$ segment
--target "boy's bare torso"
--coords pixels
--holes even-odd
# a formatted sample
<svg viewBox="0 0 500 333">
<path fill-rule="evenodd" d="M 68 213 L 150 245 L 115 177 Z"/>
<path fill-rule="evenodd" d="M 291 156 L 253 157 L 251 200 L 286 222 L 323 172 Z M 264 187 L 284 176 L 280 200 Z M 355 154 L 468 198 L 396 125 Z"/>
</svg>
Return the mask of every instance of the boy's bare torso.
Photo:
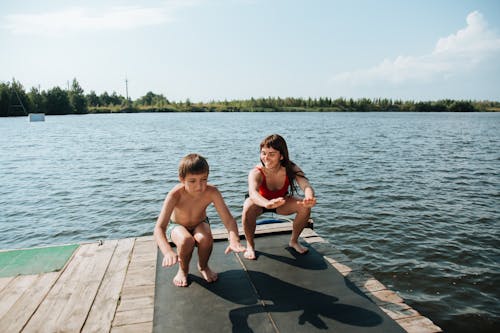
<svg viewBox="0 0 500 333">
<path fill-rule="evenodd" d="M 176 204 L 171 217 L 172 221 L 187 228 L 193 228 L 206 219 L 206 208 L 213 202 L 212 195 L 216 190 L 214 186 L 208 184 L 205 191 L 193 194 L 187 193 L 181 183 L 173 189 L 172 194 L 176 200 Z"/>
</svg>

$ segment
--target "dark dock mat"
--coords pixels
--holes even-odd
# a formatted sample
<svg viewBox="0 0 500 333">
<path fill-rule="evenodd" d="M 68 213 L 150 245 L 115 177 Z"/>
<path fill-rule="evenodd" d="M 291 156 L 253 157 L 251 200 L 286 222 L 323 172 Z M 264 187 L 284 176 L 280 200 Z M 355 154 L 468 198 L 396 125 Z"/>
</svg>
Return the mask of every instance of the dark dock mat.
<svg viewBox="0 0 500 333">
<path fill-rule="evenodd" d="M 382 311 L 355 286 L 324 260 L 321 254 L 311 247 L 307 255 L 299 255 L 287 247 L 290 234 L 259 237 L 256 241 L 258 249 L 256 262 L 247 260 L 240 254 L 241 260 L 234 254 L 226 255 L 222 254 L 228 242 L 216 242 L 210 262 L 210 266 L 219 273 L 219 281 L 209 284 L 201 278 L 196 268 L 197 256 L 193 255 L 191 266 L 190 285 L 186 288 L 180 288 L 173 285 L 172 281 L 178 266 L 166 269 L 161 267 L 162 253 L 158 255 L 156 282 L 154 321 L 154 332 L 326 332 L 405 332 L 399 325 Z"/>
</svg>

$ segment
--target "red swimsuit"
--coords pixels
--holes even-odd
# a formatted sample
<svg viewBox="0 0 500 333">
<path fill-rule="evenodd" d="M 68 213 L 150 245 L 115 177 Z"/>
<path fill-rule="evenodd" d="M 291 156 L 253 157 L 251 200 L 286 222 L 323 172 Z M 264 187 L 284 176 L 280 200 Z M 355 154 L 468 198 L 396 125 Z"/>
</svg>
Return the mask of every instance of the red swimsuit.
<svg viewBox="0 0 500 333">
<path fill-rule="evenodd" d="M 284 186 L 280 189 L 273 191 L 269 190 L 267 186 L 266 179 L 265 175 L 262 169 L 262 167 L 256 167 L 260 172 L 261 173 L 263 178 L 262 183 L 259 188 L 259 194 L 260 194 L 265 198 L 269 200 L 280 197 L 285 197 L 285 196 L 288 192 L 288 188 L 290 184 L 289 179 L 287 175 L 285 177 L 285 181 Z"/>
</svg>

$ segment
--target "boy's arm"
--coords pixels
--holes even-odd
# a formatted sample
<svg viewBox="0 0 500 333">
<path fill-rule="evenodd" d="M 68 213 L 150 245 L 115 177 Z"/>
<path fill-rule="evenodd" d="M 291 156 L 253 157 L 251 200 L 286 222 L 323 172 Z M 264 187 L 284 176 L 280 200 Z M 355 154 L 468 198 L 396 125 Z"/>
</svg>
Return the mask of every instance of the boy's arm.
<svg viewBox="0 0 500 333">
<path fill-rule="evenodd" d="M 228 232 L 229 245 L 225 251 L 226 254 L 232 251 L 237 252 L 241 252 L 245 251 L 245 246 L 241 245 L 240 240 L 237 223 L 226 205 L 221 193 L 214 186 L 212 200 L 215 208 L 226 228 Z"/>
<path fill-rule="evenodd" d="M 176 196 L 171 193 L 169 193 L 166 197 L 154 228 L 154 237 L 160 250 L 164 256 L 162 264 L 164 266 L 171 266 L 177 263 L 178 259 L 177 255 L 170 245 L 167 239 L 166 234 L 166 230 L 172 213 L 175 206 Z"/>
</svg>

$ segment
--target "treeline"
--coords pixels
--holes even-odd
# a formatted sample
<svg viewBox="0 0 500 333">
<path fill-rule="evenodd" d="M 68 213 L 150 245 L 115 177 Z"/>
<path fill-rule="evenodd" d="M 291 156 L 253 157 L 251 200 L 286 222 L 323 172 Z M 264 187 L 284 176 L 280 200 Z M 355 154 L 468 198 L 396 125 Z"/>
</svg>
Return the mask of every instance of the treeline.
<svg viewBox="0 0 500 333">
<path fill-rule="evenodd" d="M 486 111 L 500 111 L 500 102 L 494 101 L 483 101 L 445 100 L 420 102 L 387 99 L 383 98 L 375 99 L 315 98 L 287 98 L 273 97 L 244 100 L 218 101 L 212 101 L 205 103 L 192 103 L 189 99 L 181 102 L 169 101 L 165 96 L 151 92 L 133 101 L 115 93 L 109 94 L 105 92 L 99 95 L 92 91 L 86 95 L 78 82 L 75 78 L 67 90 L 56 87 L 46 91 L 34 88 L 27 92 L 21 84 L 15 80 L 5 83 L 0 82 L 0 116 L 25 116 L 29 113 L 43 113 L 50 115 L 101 113 L 162 112 L 271 112 L 294 111 L 345 112 L 471 112 Z"/>
</svg>

